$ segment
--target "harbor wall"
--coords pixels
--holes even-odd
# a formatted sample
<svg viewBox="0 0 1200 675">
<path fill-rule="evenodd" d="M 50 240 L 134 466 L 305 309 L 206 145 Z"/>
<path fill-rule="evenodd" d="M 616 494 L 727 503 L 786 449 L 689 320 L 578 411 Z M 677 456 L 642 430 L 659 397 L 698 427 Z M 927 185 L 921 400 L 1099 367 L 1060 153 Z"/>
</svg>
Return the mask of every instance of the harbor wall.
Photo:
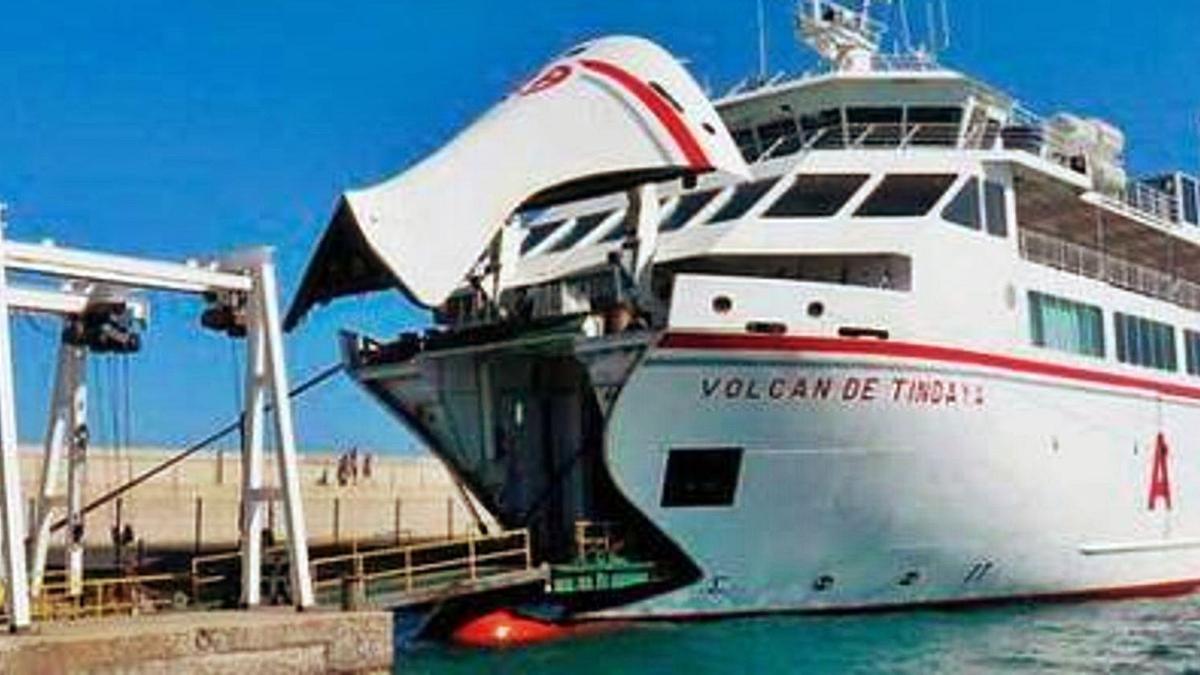
<svg viewBox="0 0 1200 675">
<path fill-rule="evenodd" d="M 338 481 L 338 454 L 318 452 L 301 454 L 299 462 L 306 523 L 311 543 L 346 543 L 371 539 L 435 538 L 464 535 L 473 527 L 474 519 L 442 464 L 432 457 L 372 455 L 370 475 L 365 471 L 364 455 L 360 454 L 357 478 Z M 186 460 L 86 516 L 85 543 L 89 548 L 111 548 L 114 526 L 131 527 L 134 540 L 142 539 L 148 547 L 197 548 L 205 551 L 237 544 L 241 465 L 237 450 L 208 450 Z M 106 448 L 89 449 L 84 503 L 163 462 L 178 451 L 168 449 L 144 448 L 116 451 Z M 31 513 L 40 483 L 42 459 L 39 448 L 23 448 L 21 470 L 27 516 Z M 268 507 L 267 526 L 279 542 L 285 540 L 286 526 L 282 503 L 275 502 Z M 267 460 L 264 475 L 267 486 L 278 485 L 276 462 Z M 60 484 L 65 486 L 65 465 L 59 471 Z"/>
</svg>

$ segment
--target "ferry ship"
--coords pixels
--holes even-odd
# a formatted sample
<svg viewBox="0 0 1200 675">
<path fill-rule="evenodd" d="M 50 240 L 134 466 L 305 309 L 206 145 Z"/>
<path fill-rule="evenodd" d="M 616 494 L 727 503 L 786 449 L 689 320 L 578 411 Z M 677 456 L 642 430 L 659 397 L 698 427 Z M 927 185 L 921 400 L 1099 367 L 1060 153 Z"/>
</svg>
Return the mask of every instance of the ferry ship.
<svg viewBox="0 0 1200 675">
<path fill-rule="evenodd" d="M 312 306 L 350 295 L 393 289 L 432 311 L 435 327 L 389 339 L 344 333 L 343 354 L 351 376 L 429 445 L 478 502 L 507 527 L 530 527 L 536 558 L 557 570 L 550 596 L 575 617 L 695 617 L 772 612 L 846 611 L 1010 600 L 1184 594 L 1200 582 L 1200 212 L 1198 180 L 1182 172 L 1131 178 L 1124 167 L 1124 134 L 1107 122 L 1071 114 L 1038 118 L 1002 90 L 942 66 L 929 50 L 889 50 L 872 7 L 807 0 L 796 8 L 796 34 L 822 57 L 819 70 L 795 77 L 755 78 L 713 101 L 664 49 L 635 37 L 602 38 L 566 52 L 434 155 L 384 183 L 345 194 L 315 252 L 287 321 L 294 327 Z"/>
</svg>

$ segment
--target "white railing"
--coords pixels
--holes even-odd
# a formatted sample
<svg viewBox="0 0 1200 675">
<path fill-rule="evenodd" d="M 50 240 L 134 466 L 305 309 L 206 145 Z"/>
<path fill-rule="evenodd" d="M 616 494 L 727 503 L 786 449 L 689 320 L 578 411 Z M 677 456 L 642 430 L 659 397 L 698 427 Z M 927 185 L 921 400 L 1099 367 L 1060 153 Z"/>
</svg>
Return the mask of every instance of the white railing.
<svg viewBox="0 0 1200 675">
<path fill-rule="evenodd" d="M 1108 207 L 1134 217 L 1141 217 L 1153 220 L 1164 226 L 1174 226 L 1181 222 L 1179 207 L 1173 196 L 1152 186 L 1137 180 L 1128 181 L 1124 191 L 1120 195 L 1099 194 L 1100 200 Z"/>
<path fill-rule="evenodd" d="M 1103 281 L 1112 285 L 1141 294 L 1169 301 L 1189 309 L 1200 310 L 1200 285 L 1152 268 L 1109 255 L 1097 249 L 1073 243 L 1044 233 L 1022 229 L 1019 234 L 1020 254 L 1027 260 L 1078 275 Z"/>
<path fill-rule="evenodd" d="M 870 149 L 951 148 L 959 146 L 961 126 L 956 123 L 921 123 L 904 125 L 895 123 L 854 123 L 845 125 L 837 124 L 783 136 L 775 139 L 760 151 L 760 143 L 749 147 L 749 157 L 754 164 L 811 150 L 848 149 Z M 962 148 L 983 148 L 989 138 L 985 134 L 977 138 L 963 143 Z"/>
<path fill-rule="evenodd" d="M 1171 195 L 1148 184 L 1135 180 L 1129 182 L 1124 197 L 1124 204 L 1146 215 L 1173 223 L 1179 222 L 1179 215 L 1175 198 Z"/>
<path fill-rule="evenodd" d="M 836 64 L 822 63 L 807 71 L 789 73 L 782 70 L 767 78 L 756 75 L 745 77 L 727 89 L 720 95 L 718 100 L 751 93 L 766 89 L 776 88 L 815 77 L 840 72 Z M 913 54 L 877 54 L 872 57 L 871 66 L 873 71 L 892 73 L 919 72 L 936 72 L 944 69 L 939 63 L 928 56 Z"/>
<path fill-rule="evenodd" d="M 928 72 L 941 70 L 942 66 L 927 55 L 913 54 L 877 54 L 872 59 L 872 68 L 877 71 L 886 72 Z"/>
<path fill-rule="evenodd" d="M 852 123 L 847 126 L 847 135 L 850 140 L 849 148 L 906 148 L 927 146 L 944 148 L 958 146 L 961 127 L 958 123 L 917 123 L 905 125 L 896 123 Z"/>
</svg>

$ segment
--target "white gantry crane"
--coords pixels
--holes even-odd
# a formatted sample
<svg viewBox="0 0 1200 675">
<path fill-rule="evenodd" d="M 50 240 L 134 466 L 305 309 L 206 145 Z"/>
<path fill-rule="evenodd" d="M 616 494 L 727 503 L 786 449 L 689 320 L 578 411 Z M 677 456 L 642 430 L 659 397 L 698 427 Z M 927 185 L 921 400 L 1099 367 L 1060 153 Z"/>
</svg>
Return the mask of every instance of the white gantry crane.
<svg viewBox="0 0 1200 675">
<path fill-rule="evenodd" d="M 31 593 L 40 593 L 55 514 L 65 512 L 64 547 L 69 590 L 81 592 L 83 573 L 82 471 L 87 455 L 86 360 L 90 352 L 136 352 L 139 338 L 130 325 L 146 317 L 146 304 L 132 293 L 139 290 L 175 292 L 203 297 L 212 306 L 204 324 L 247 338 L 242 448 L 242 605 L 260 605 L 262 532 L 267 502 L 280 497 L 284 504 L 293 601 L 300 610 L 314 603 L 281 327 L 275 268 L 269 248 L 249 250 L 203 262 L 174 263 L 72 249 L 48 244 L 26 244 L 4 239 L 4 207 L 0 205 L 0 494 L 1 554 L 6 585 L 5 604 L 11 630 L 20 630 L 31 624 Z M 63 330 L 44 446 L 43 471 L 28 542 L 23 511 L 9 318 L 17 311 L 61 316 Z M 268 399 L 274 410 L 279 490 L 264 488 L 264 444 Z M 65 455 L 67 467 L 66 494 L 60 494 L 58 472 Z M 36 284 L 37 279 L 57 281 L 57 285 Z"/>
</svg>

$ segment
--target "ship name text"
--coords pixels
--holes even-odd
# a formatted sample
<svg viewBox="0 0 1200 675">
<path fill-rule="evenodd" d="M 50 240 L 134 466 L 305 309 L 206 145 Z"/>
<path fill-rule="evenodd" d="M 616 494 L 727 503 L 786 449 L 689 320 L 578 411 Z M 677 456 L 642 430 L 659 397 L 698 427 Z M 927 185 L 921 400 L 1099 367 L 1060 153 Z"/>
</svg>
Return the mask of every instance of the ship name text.
<svg viewBox="0 0 1200 675">
<path fill-rule="evenodd" d="M 952 407 L 978 407 L 984 404 L 984 386 L 974 383 L 938 377 L 877 377 L 873 376 L 815 377 L 757 377 L 720 376 L 701 378 L 700 393 L 703 400 L 782 402 L 809 401 L 840 401 L 850 403 L 890 402 L 895 404 Z"/>
</svg>

